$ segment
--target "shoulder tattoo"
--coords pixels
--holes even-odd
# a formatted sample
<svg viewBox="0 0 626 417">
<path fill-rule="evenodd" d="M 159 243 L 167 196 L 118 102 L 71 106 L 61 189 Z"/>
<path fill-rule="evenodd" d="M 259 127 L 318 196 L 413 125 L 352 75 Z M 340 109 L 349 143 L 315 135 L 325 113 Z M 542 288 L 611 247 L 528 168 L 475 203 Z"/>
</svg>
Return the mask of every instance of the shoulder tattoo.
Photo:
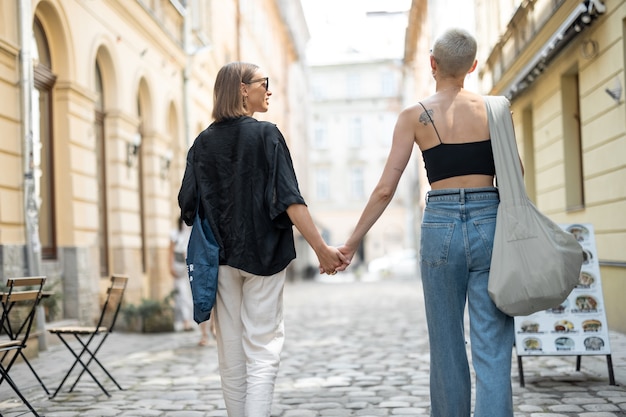
<svg viewBox="0 0 626 417">
<path fill-rule="evenodd" d="M 432 109 L 422 112 L 419 118 L 419 122 L 423 124 L 423 125 L 427 125 L 430 123 L 432 123 L 432 119 L 433 111 Z"/>
</svg>

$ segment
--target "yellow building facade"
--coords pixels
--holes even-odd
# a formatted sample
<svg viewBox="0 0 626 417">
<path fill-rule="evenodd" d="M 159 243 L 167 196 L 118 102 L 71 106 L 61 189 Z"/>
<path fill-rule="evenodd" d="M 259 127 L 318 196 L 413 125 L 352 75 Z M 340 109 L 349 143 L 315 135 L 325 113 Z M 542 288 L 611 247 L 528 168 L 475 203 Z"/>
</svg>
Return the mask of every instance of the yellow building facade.
<svg viewBox="0 0 626 417">
<path fill-rule="evenodd" d="M 273 93 L 271 111 L 263 117 L 276 123 L 288 139 L 306 136 L 306 120 L 295 108 L 299 97 L 289 86 L 305 85 L 301 54 L 308 35 L 299 2 L 275 0 L 214 0 L 192 1 L 166 0 L 24 0 L 0 2 L 0 166 L 0 278 L 45 274 L 52 291 L 61 293 L 63 317 L 87 321 L 99 308 L 99 297 L 112 272 L 130 275 L 127 301 L 136 302 L 143 298 L 161 299 L 171 291 L 173 282 L 169 272 L 169 237 L 178 216 L 177 197 L 188 148 L 196 135 L 211 122 L 212 88 L 216 72 L 227 62 L 241 60 L 257 63 L 269 73 Z"/>
<path fill-rule="evenodd" d="M 561 1 L 543 0 L 504 2 L 493 0 L 477 0 L 476 5 L 480 80 L 482 93 L 505 95 L 510 97 L 519 150 L 525 166 L 525 180 L 529 195 L 541 211 L 558 223 L 590 223 L 594 228 L 609 328 L 626 333 L 626 250 L 626 108 L 622 90 L 626 60 L 626 2 L 622 0 Z"/>
</svg>

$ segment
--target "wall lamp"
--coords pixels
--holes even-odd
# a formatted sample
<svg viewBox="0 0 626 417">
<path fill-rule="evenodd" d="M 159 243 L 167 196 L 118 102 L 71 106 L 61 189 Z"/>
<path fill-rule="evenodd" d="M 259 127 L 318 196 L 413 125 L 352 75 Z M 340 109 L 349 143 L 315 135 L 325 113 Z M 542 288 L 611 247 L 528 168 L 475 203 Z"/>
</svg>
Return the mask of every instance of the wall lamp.
<svg viewBox="0 0 626 417">
<path fill-rule="evenodd" d="M 622 92 L 622 86 L 620 81 L 618 77 L 616 77 L 614 83 L 614 85 L 610 88 L 606 88 L 605 91 L 617 104 L 620 104 L 621 100 Z"/>
<path fill-rule="evenodd" d="M 136 161 L 141 143 L 142 138 L 140 133 L 136 133 L 133 137 L 132 142 L 127 143 L 127 155 L 126 163 L 129 168 L 133 166 L 135 161 Z"/>
<path fill-rule="evenodd" d="M 172 150 L 168 150 L 165 154 L 161 156 L 161 165 L 160 174 L 162 179 L 166 179 L 170 169 L 171 163 L 173 156 Z"/>
</svg>

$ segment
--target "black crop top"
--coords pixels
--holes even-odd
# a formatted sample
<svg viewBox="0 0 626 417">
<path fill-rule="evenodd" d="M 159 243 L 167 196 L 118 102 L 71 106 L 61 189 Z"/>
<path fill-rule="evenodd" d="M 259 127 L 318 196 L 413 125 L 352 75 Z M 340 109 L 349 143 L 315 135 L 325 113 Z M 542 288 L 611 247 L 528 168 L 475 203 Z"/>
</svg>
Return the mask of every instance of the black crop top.
<svg viewBox="0 0 626 417">
<path fill-rule="evenodd" d="M 437 181 L 457 176 L 476 174 L 495 176 L 495 167 L 490 139 L 476 142 L 447 144 L 442 142 L 435 125 L 426 108 L 420 103 L 426 112 L 441 143 L 433 147 L 422 152 L 423 158 L 428 179 L 430 184 Z"/>
</svg>

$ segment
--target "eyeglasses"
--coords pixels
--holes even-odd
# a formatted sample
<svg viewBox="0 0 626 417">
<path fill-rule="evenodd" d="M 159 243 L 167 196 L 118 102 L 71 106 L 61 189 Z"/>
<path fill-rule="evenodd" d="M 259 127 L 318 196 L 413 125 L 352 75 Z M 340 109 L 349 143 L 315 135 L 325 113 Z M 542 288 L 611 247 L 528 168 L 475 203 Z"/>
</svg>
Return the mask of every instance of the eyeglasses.
<svg viewBox="0 0 626 417">
<path fill-rule="evenodd" d="M 248 82 L 243 82 L 246 84 L 252 84 L 252 83 L 264 81 L 264 83 L 263 85 L 266 91 L 270 90 L 269 89 L 269 77 L 262 77 L 264 78 L 255 79 Z"/>
</svg>

